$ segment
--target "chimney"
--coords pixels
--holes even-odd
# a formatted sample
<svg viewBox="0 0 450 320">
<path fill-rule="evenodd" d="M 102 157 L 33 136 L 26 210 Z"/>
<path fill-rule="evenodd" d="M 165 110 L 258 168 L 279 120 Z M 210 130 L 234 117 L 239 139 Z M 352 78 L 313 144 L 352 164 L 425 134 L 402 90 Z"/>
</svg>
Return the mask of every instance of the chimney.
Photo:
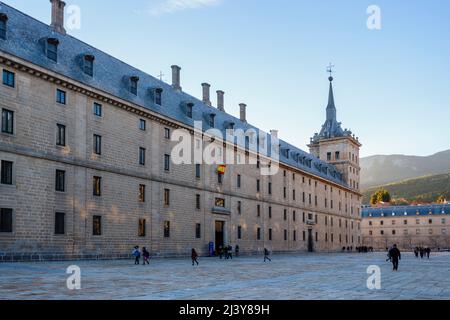
<svg viewBox="0 0 450 320">
<path fill-rule="evenodd" d="M 272 137 L 272 139 L 278 139 L 278 130 L 271 130 L 270 133 Z"/>
<path fill-rule="evenodd" d="M 240 109 L 240 119 L 241 121 L 246 123 L 247 122 L 246 117 L 246 109 L 247 105 L 243 103 L 241 103 L 240 105 L 239 103 Z"/>
<path fill-rule="evenodd" d="M 217 106 L 218 110 L 225 112 L 224 105 L 224 91 L 218 90 L 217 93 Z"/>
<path fill-rule="evenodd" d="M 180 75 L 181 67 L 180 67 L 176 65 L 173 65 L 171 66 L 172 70 L 172 86 L 175 90 L 179 91 L 183 90 L 182 89 L 180 85 Z"/>
<path fill-rule="evenodd" d="M 210 84 L 206 83 L 204 83 L 202 84 L 203 92 L 203 101 L 206 105 L 211 106 L 210 95 Z"/>
<path fill-rule="evenodd" d="M 52 14 L 51 27 L 57 32 L 64 35 L 66 34 L 66 31 L 64 27 L 64 12 L 65 2 L 60 0 L 50 0 L 50 1 L 52 5 Z"/>
</svg>

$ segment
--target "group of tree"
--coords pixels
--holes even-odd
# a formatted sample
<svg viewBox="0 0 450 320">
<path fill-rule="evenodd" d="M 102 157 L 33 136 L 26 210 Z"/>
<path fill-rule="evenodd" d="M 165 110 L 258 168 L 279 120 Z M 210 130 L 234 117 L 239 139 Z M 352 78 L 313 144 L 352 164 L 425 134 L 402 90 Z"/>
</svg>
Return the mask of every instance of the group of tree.
<svg viewBox="0 0 450 320">
<path fill-rule="evenodd" d="M 371 205 L 376 205 L 380 203 L 390 203 L 391 201 L 391 196 L 389 192 L 385 189 L 384 188 L 380 188 L 373 194 L 372 195 L 370 201 Z"/>
</svg>

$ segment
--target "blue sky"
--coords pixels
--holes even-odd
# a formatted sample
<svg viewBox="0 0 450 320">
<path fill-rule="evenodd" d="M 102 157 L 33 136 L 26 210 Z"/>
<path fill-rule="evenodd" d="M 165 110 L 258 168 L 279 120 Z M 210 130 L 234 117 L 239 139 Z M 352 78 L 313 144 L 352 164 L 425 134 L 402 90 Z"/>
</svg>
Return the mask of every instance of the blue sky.
<svg viewBox="0 0 450 320">
<path fill-rule="evenodd" d="M 444 0 L 357 0 L 276 0 L 154 0 L 108 1 L 66 0 L 67 4 L 81 7 L 81 29 L 68 31 L 74 36 L 155 76 L 161 71 L 165 74 L 164 81 L 171 82 L 170 66 L 175 63 L 182 67 L 182 90 L 201 98 L 201 82 L 211 82 L 213 98 L 216 90 L 225 90 L 226 111 L 238 116 L 240 102 L 248 104 L 247 119 L 253 124 L 265 130 L 279 129 L 281 138 L 306 150 L 310 137 L 319 130 L 324 121 L 328 90 L 326 67 L 330 61 L 335 65 L 335 97 L 339 121 L 343 122 L 343 127 L 352 129 L 363 144 L 362 156 L 378 154 L 398 154 L 427 155 L 450 148 L 450 60 L 450 1 Z M 44 22 L 50 23 L 50 4 L 48 0 L 6 0 L 4 2 Z M 370 30 L 365 26 L 369 15 L 365 12 L 369 5 L 378 5 L 381 10 L 381 30 Z"/>
</svg>

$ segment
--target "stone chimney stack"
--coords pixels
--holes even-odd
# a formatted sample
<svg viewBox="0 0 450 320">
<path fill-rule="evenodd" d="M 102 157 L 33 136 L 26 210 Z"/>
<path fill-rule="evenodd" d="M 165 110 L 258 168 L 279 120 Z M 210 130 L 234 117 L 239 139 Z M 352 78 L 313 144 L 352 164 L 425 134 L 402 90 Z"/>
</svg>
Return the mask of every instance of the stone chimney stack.
<svg viewBox="0 0 450 320">
<path fill-rule="evenodd" d="M 210 84 L 206 83 L 204 83 L 202 84 L 203 92 L 203 101 L 206 105 L 210 106 L 212 105 L 210 99 Z"/>
<path fill-rule="evenodd" d="M 270 133 L 272 137 L 272 139 L 278 139 L 278 130 L 271 130 Z"/>
<path fill-rule="evenodd" d="M 217 93 L 217 106 L 218 110 L 225 112 L 224 103 L 224 91 L 218 90 Z"/>
<path fill-rule="evenodd" d="M 180 67 L 176 65 L 173 65 L 171 66 L 172 70 L 172 86 L 175 90 L 180 91 L 182 90 L 181 85 L 180 79 L 180 75 L 181 67 Z"/>
<path fill-rule="evenodd" d="M 241 121 L 246 123 L 247 122 L 246 117 L 246 111 L 247 105 L 243 103 L 242 103 L 238 105 L 240 106 L 240 119 Z"/>
<path fill-rule="evenodd" d="M 66 31 L 64 27 L 64 14 L 65 2 L 60 0 L 50 0 L 52 7 L 51 27 L 57 32 L 64 35 L 66 34 Z"/>
</svg>

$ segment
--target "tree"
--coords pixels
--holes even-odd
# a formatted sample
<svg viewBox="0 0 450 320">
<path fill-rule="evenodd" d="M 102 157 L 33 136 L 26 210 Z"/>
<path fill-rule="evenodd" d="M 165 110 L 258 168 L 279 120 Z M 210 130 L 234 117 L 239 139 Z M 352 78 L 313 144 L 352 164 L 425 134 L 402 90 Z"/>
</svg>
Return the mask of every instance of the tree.
<svg viewBox="0 0 450 320">
<path fill-rule="evenodd" d="M 383 188 L 381 188 L 378 190 L 373 194 L 372 194 L 370 202 L 373 206 L 374 205 L 381 203 L 381 202 L 388 203 L 391 201 L 391 197 L 389 192 L 385 189 Z"/>
<path fill-rule="evenodd" d="M 446 201 L 445 197 L 442 195 L 438 197 L 437 202 L 439 204 L 444 204 Z"/>
</svg>

